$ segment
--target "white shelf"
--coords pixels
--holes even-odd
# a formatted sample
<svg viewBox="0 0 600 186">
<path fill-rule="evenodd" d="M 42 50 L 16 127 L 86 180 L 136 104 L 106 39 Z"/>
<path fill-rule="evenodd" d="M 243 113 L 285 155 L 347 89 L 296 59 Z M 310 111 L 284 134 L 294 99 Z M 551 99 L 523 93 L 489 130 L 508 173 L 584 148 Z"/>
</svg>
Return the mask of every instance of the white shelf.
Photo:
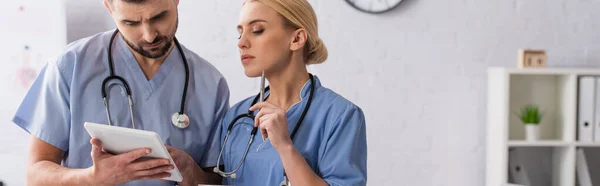
<svg viewBox="0 0 600 186">
<path fill-rule="evenodd" d="M 542 141 L 525 141 L 517 140 L 513 140 L 508 142 L 508 146 L 511 147 L 567 147 L 572 146 L 576 143 L 571 142 L 557 141 L 552 140 Z M 600 147 L 600 144 L 598 144 L 599 145 Z"/>
<path fill-rule="evenodd" d="M 600 143 L 598 142 L 577 142 L 576 145 L 578 147 L 600 147 Z"/>
<path fill-rule="evenodd" d="M 532 104 L 539 106 L 544 115 L 539 126 L 541 138 L 547 140 L 552 140 L 573 141 L 574 137 L 574 129 L 571 133 L 571 125 L 575 126 L 576 103 L 575 105 L 576 95 L 576 85 L 577 79 L 575 75 L 562 75 L 518 74 L 508 74 L 508 100 L 506 103 L 510 112 L 508 116 L 509 124 L 509 140 L 525 140 L 525 128 L 518 116 L 518 113 L 524 106 Z"/>
</svg>

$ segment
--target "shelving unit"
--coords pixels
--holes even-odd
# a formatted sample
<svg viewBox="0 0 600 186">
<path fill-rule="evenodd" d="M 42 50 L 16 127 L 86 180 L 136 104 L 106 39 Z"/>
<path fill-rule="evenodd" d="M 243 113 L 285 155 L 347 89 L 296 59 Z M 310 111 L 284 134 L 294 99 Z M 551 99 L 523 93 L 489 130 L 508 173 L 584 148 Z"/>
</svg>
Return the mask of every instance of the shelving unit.
<svg viewBox="0 0 600 186">
<path fill-rule="evenodd" d="M 600 69 L 557 69 L 547 68 L 529 69 L 489 68 L 488 73 L 488 101 L 486 167 L 486 186 L 501 186 L 509 183 L 509 151 L 519 149 L 518 157 L 524 165 L 531 178 L 532 185 L 572 186 L 576 185 L 575 156 L 576 148 L 600 148 L 600 143 L 585 143 L 577 141 L 577 101 L 578 77 L 585 75 L 600 75 Z M 530 104 L 538 105 L 544 114 L 544 116 L 540 124 L 540 141 L 525 141 L 525 127 L 520 121 L 517 113 L 523 107 Z"/>
</svg>

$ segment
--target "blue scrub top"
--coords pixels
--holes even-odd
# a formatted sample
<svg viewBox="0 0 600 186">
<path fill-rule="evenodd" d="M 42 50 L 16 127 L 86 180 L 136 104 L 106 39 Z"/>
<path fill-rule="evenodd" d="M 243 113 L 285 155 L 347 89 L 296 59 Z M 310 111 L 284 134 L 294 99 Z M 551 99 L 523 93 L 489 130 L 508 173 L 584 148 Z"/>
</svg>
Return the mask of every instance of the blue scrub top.
<svg viewBox="0 0 600 186">
<path fill-rule="evenodd" d="M 185 129 L 176 128 L 171 122 L 171 115 L 179 111 L 185 80 L 185 69 L 178 48 L 174 47 L 156 74 L 148 81 L 129 48 L 119 35 L 113 43 L 113 54 L 115 74 L 124 78 L 130 86 L 134 104 L 133 111 L 136 129 L 140 129 L 157 132 L 165 144 L 173 146 L 186 152 L 202 167 L 215 167 L 220 145 L 219 126 L 229 107 L 229 91 L 226 81 L 220 72 L 205 60 L 183 46 L 182 47 L 189 63 L 190 77 L 184 112 L 190 117 L 190 126 Z M 66 51 L 44 67 L 26 95 L 12 121 L 34 136 L 64 151 L 65 155 L 61 165 L 71 168 L 87 168 L 92 166 L 90 137 L 84 127 L 84 122 L 108 124 L 101 92 L 102 82 L 109 74 L 107 54 L 111 36 L 114 30 L 112 30 L 82 39 L 68 45 Z M 115 126 L 132 127 L 126 93 L 118 81 L 110 81 L 107 86 L 110 114 Z M 168 185 L 173 183 L 159 180 L 129 182 L 124 185 Z"/>
<path fill-rule="evenodd" d="M 293 141 L 296 148 L 302 155 L 315 173 L 322 178 L 330 185 L 348 186 L 353 185 L 366 185 L 367 175 L 367 152 L 365 120 L 362 110 L 354 104 L 333 91 L 322 86 L 318 78 L 314 76 L 315 88 L 313 100 L 303 122 L 299 128 Z M 261 133 L 259 131 L 255 137 L 244 162 L 237 172 L 237 179 L 228 178 L 224 180 L 224 184 L 230 184 L 240 186 L 273 185 L 279 185 L 283 179 L 283 167 L 279 154 L 269 141 L 263 142 Z M 223 154 L 223 161 L 227 172 L 231 171 L 237 166 L 241 159 L 248 142 L 254 122 L 251 118 L 239 119 L 234 126 L 225 147 Z M 290 135 L 308 101 L 311 86 L 310 79 L 301 90 L 301 101 L 292 106 L 287 112 L 288 130 Z M 221 132 L 221 141 L 223 142 L 229 124 L 236 115 L 247 113 L 255 96 L 251 96 L 230 108 L 223 121 Z"/>
</svg>

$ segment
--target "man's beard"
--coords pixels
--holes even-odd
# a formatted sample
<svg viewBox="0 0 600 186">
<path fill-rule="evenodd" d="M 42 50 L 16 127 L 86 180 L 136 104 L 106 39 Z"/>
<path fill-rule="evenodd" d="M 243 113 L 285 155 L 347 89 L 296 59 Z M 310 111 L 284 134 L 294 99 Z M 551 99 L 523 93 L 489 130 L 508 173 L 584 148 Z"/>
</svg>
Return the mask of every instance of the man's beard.
<svg viewBox="0 0 600 186">
<path fill-rule="evenodd" d="M 149 58 L 154 59 L 162 57 L 168 53 L 170 48 L 173 44 L 173 39 L 178 26 L 178 18 L 177 21 L 176 26 L 170 36 L 163 36 L 159 35 L 150 43 L 144 41 L 135 45 L 124 37 L 123 38 L 123 39 L 130 47 L 132 49 L 136 52 L 145 57 Z M 159 42 L 165 42 L 164 46 L 159 48 L 154 48 L 147 50 L 144 49 L 143 46 L 150 46 L 157 43 L 161 43 Z"/>
</svg>

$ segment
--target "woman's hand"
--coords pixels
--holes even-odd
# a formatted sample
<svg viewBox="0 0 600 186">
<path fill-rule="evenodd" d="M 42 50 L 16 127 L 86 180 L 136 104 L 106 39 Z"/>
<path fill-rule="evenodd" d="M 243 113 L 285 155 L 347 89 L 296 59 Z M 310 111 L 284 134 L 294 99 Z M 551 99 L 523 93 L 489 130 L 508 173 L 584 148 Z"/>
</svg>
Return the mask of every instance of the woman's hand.
<svg viewBox="0 0 600 186">
<path fill-rule="evenodd" d="M 282 149 L 282 147 L 288 147 L 293 145 L 292 141 L 289 135 L 286 112 L 284 109 L 278 107 L 273 104 L 266 102 L 261 102 L 252 106 L 249 110 L 252 111 L 256 110 L 260 110 L 255 117 L 255 127 L 260 127 L 260 131 L 264 138 L 269 138 L 274 148 L 278 150 Z"/>
</svg>

